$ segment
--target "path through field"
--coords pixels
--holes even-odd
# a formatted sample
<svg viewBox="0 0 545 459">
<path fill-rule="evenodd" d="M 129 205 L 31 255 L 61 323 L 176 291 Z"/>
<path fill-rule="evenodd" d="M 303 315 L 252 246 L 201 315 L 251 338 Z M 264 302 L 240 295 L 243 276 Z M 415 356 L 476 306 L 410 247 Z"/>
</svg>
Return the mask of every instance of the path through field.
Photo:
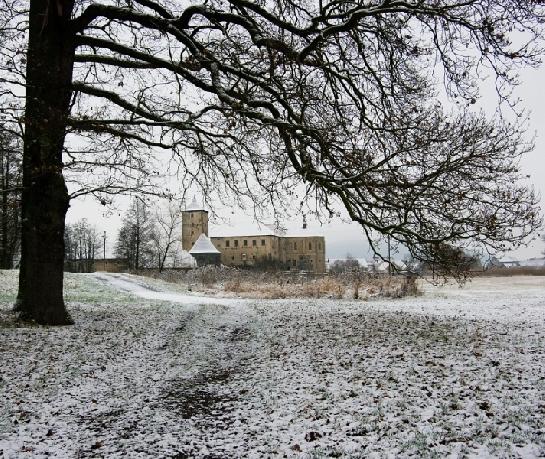
<svg viewBox="0 0 545 459">
<path fill-rule="evenodd" d="M 466 289 L 428 287 L 424 297 L 364 302 L 329 300 L 243 300 L 202 297 L 168 290 L 168 285 L 133 276 L 97 274 L 69 278 L 74 300 L 68 303 L 78 325 L 65 328 L 0 329 L 2 369 L 0 419 L 0 449 L 6 457 L 183 457 L 219 458 L 240 457 L 410 457 L 543 457 L 545 453 L 545 284 L 543 278 L 479 279 Z"/>
</svg>

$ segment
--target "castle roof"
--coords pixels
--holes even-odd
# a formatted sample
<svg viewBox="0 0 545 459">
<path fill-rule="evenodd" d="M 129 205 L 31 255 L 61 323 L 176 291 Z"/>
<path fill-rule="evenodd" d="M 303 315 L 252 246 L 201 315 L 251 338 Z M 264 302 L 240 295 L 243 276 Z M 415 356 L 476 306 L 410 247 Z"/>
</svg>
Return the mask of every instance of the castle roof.
<svg viewBox="0 0 545 459">
<path fill-rule="evenodd" d="M 221 233 L 215 234 L 211 237 L 234 237 L 271 236 L 278 236 L 278 234 L 274 231 L 268 228 L 258 228 L 244 229 L 242 230 L 238 228 L 222 228 Z"/>
<path fill-rule="evenodd" d="M 204 206 L 199 205 L 197 201 L 195 196 L 193 196 L 193 198 L 191 202 L 186 208 L 185 210 L 188 211 L 199 211 L 206 210 L 202 207 Z"/>
<path fill-rule="evenodd" d="M 201 234 L 194 244 L 189 253 L 192 254 L 217 253 L 220 253 L 216 248 L 211 241 L 205 234 Z"/>
<path fill-rule="evenodd" d="M 242 229 L 239 227 L 223 227 L 219 230 L 214 231 L 213 237 L 251 237 L 268 236 L 287 237 L 285 238 L 294 237 L 323 237 L 323 232 L 316 229 L 301 229 L 287 230 L 283 228 L 276 228 L 271 225 L 258 226 L 250 225 L 250 228 L 246 227 Z"/>
</svg>

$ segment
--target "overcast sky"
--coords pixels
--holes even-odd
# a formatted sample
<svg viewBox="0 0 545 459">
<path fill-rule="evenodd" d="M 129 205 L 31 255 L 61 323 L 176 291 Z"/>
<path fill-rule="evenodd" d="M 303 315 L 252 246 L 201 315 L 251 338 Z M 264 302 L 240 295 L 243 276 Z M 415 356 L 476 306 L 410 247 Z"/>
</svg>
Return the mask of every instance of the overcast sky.
<svg viewBox="0 0 545 459">
<path fill-rule="evenodd" d="M 515 94 L 522 99 L 522 105 L 530 111 L 530 126 L 529 135 L 536 135 L 535 150 L 524 158 L 522 162 L 522 169 L 525 173 L 530 175 L 530 182 L 541 195 L 541 207 L 545 210 L 545 90 L 542 85 L 545 80 L 545 65 L 538 69 L 527 69 L 521 72 L 521 83 Z M 324 227 L 314 222 L 309 222 L 309 231 L 319 231 L 326 237 L 326 257 L 331 258 L 342 258 L 348 253 L 356 257 L 370 258 L 370 254 L 361 229 L 357 224 L 350 224 L 337 221 Z M 113 246 L 121 221 L 122 215 L 128 203 L 127 199 L 119 199 L 117 210 L 109 211 L 91 199 L 79 199 L 72 202 L 67 217 L 69 223 L 84 218 L 95 224 L 98 230 L 107 232 L 107 248 L 108 256 L 112 255 Z M 221 215 L 234 223 L 231 228 L 225 225 L 210 225 L 210 233 L 219 235 L 224 230 L 240 229 L 241 233 L 246 232 L 249 227 L 254 226 L 250 217 L 245 215 L 238 209 L 233 209 Z M 527 258 L 540 256 L 545 248 L 545 244 L 538 239 L 528 246 L 510 254 L 518 258 Z M 481 104 L 486 110 L 493 111 L 497 102 L 492 93 L 483 95 Z M 300 221 L 286 221 L 285 225 L 290 229 L 301 229 L 302 220 Z"/>
</svg>

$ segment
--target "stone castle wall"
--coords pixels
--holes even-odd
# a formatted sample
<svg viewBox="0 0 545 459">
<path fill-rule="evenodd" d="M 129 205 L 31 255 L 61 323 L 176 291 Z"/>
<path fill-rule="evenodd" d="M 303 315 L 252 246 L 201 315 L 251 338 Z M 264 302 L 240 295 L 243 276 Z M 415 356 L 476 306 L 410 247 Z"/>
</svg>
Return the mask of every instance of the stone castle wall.
<svg viewBox="0 0 545 459">
<path fill-rule="evenodd" d="M 302 270 L 320 273 L 325 273 L 325 238 L 320 236 L 289 237 L 270 235 L 258 236 L 211 237 L 214 246 L 222 253 L 222 264 L 234 266 L 264 266 L 276 264 L 278 268 L 289 270 Z"/>
<path fill-rule="evenodd" d="M 325 253 L 325 238 L 321 236 L 307 236 L 245 235 L 228 237 L 214 237 L 210 238 L 215 247 L 221 252 L 221 263 L 228 266 L 251 266 L 274 267 L 285 270 L 302 270 L 317 273 L 322 273 L 326 272 Z M 208 212 L 201 210 L 182 211 L 182 249 L 189 251 L 201 233 L 208 236 Z"/>
</svg>

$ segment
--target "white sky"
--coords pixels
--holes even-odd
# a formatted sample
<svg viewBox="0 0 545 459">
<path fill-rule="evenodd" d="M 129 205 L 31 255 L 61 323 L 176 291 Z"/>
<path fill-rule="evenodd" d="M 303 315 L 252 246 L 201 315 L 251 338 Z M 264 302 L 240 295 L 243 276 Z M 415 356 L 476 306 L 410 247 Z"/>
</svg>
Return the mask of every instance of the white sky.
<svg viewBox="0 0 545 459">
<path fill-rule="evenodd" d="M 530 113 L 530 124 L 529 135 L 536 134 L 535 150 L 524 158 L 522 162 L 523 173 L 530 174 L 530 182 L 541 195 L 541 207 L 545 210 L 545 90 L 542 85 L 545 80 L 545 65 L 538 69 L 526 69 L 521 72 L 521 83 L 515 94 L 522 99 L 522 106 L 528 109 Z M 369 258 L 370 254 L 361 229 L 357 224 L 350 224 L 337 221 L 331 224 L 321 227 L 315 223 L 309 222 L 310 230 L 319 229 L 326 238 L 326 258 L 343 258 L 347 253 L 360 258 Z M 86 217 L 101 232 L 105 230 L 107 234 L 107 256 L 112 255 L 114 245 L 118 230 L 121 224 L 122 215 L 128 204 L 128 199 L 118 199 L 118 210 L 107 210 L 91 199 L 79 199 L 72 202 L 66 219 L 70 223 Z M 210 225 L 210 232 L 220 234 L 224 228 L 232 232 L 235 228 L 245 233 L 249 226 L 255 226 L 249 216 L 245 215 L 238 209 L 233 209 L 229 212 L 223 213 L 222 217 L 236 223 L 230 228 L 224 225 L 218 226 Z M 527 246 L 509 254 L 520 259 L 540 256 L 545 249 L 545 243 L 538 239 Z M 480 104 L 488 111 L 493 111 L 497 102 L 493 95 L 484 95 Z M 302 219 L 301 221 L 283 222 L 289 229 L 301 229 Z"/>
</svg>

